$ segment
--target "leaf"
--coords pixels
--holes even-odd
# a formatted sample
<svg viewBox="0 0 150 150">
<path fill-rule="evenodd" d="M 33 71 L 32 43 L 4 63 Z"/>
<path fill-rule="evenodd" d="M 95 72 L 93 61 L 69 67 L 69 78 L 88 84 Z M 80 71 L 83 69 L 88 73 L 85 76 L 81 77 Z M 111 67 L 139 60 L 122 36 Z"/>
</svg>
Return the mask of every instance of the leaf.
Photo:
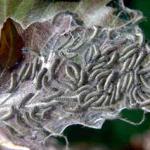
<svg viewBox="0 0 150 150">
<path fill-rule="evenodd" d="M 86 25 L 90 26 L 94 24 L 104 25 L 106 21 L 109 26 L 109 22 L 111 22 L 113 17 L 112 12 L 113 9 L 109 7 L 104 7 L 106 8 L 102 9 L 110 0 L 101 0 L 103 1 L 95 0 L 90 1 L 86 0 L 81 0 L 81 2 L 77 1 L 72 2 L 66 1 L 55 1 L 57 2 L 51 1 L 31 0 L 0 0 L 0 23 L 2 23 L 8 16 L 18 20 L 19 21 L 25 25 L 28 25 L 35 21 L 44 20 L 48 18 L 52 18 L 54 16 L 59 12 L 66 11 L 71 11 L 79 14 L 80 18 L 81 18 L 85 21 L 83 22 L 89 23 Z M 102 15 L 103 20 L 99 19 Z"/>
<path fill-rule="evenodd" d="M 22 35 L 23 39 L 25 43 L 25 47 L 26 47 L 36 52 L 40 52 L 38 51 L 43 47 L 47 40 L 52 34 L 53 30 L 52 31 L 52 26 L 50 21 L 45 21 L 43 22 L 36 22 L 32 24 L 25 29 Z"/>
<path fill-rule="evenodd" d="M 23 58 L 23 53 L 22 55 L 21 49 L 24 45 L 24 43 L 21 37 L 18 33 L 16 27 L 17 26 L 20 26 L 10 18 L 8 18 L 4 24 L 1 30 L 0 47 L 0 66 L 4 67 L 8 68 L 7 69 L 12 67 Z M 16 26 L 15 25 L 16 23 Z"/>
</svg>

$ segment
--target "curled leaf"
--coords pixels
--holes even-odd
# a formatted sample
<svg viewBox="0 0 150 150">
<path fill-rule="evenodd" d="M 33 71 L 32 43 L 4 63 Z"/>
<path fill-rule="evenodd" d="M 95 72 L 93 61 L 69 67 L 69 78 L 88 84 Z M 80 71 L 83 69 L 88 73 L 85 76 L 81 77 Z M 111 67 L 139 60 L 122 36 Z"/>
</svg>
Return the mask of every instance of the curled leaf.
<svg viewBox="0 0 150 150">
<path fill-rule="evenodd" d="M 23 53 L 22 55 L 21 49 L 24 45 L 24 43 L 21 37 L 18 33 L 15 25 L 14 24 L 15 22 L 10 18 L 8 18 L 4 24 L 1 31 L 0 46 L 0 66 L 7 69 L 12 67 L 17 63 L 23 58 Z"/>
</svg>

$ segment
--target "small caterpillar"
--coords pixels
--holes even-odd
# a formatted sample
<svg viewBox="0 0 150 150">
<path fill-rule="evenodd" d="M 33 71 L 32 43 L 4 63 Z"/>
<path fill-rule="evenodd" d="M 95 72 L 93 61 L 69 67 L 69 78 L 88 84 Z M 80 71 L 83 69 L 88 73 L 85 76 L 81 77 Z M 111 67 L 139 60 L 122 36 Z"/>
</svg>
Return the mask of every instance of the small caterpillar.
<svg viewBox="0 0 150 150">
<path fill-rule="evenodd" d="M 80 75 L 81 67 L 77 64 L 73 62 L 69 62 L 71 63 L 67 65 L 72 68 L 74 72 L 76 80 L 77 79 L 81 78 L 80 77 Z"/>
<path fill-rule="evenodd" d="M 55 58 L 51 65 L 50 69 L 49 70 L 51 77 L 51 79 L 54 79 L 55 77 L 55 71 L 59 64 L 60 64 L 61 60 L 60 58 Z"/>
<path fill-rule="evenodd" d="M 12 105 L 9 110 L 8 113 L 7 113 L 3 116 L 0 118 L 1 121 L 6 121 L 12 118 L 13 116 L 14 118 L 15 109 L 13 105 Z"/>
<path fill-rule="evenodd" d="M 98 64 L 93 66 L 92 70 L 94 71 L 95 70 L 100 69 L 105 66 L 106 62 L 102 62 L 98 63 Z"/>
<path fill-rule="evenodd" d="M 74 82 L 70 81 L 66 81 L 62 84 L 66 86 L 67 86 L 67 87 L 70 91 L 74 91 L 77 90 L 77 86 Z"/>
<path fill-rule="evenodd" d="M 23 108 L 21 107 L 25 107 L 24 106 L 34 95 L 34 93 L 27 93 L 29 94 L 25 95 L 18 106 L 18 109 Z"/>
<path fill-rule="evenodd" d="M 36 57 L 33 61 L 32 73 L 31 78 L 31 79 L 35 79 L 33 78 L 35 77 L 38 66 L 38 58 Z"/>
<path fill-rule="evenodd" d="M 129 100 L 131 107 L 134 103 L 134 100 L 132 94 L 134 88 L 133 84 L 128 93 Z"/>
<path fill-rule="evenodd" d="M 105 55 L 109 54 L 113 51 L 117 50 L 118 46 L 114 45 L 116 46 L 112 46 L 112 45 L 104 49 L 103 50 L 101 53 L 101 55 Z"/>
<path fill-rule="evenodd" d="M 79 37 L 74 38 L 76 39 L 72 38 L 73 39 L 70 43 L 68 42 L 69 43 L 65 45 L 63 49 L 67 49 L 70 48 L 78 41 Z M 69 39 L 69 41 L 70 41 L 70 40 Z"/>
<path fill-rule="evenodd" d="M 139 69 L 139 65 L 138 67 L 134 69 L 134 81 L 135 85 L 139 84 L 139 77 L 138 73 Z"/>
<path fill-rule="evenodd" d="M 39 107 L 35 106 L 36 107 L 30 108 L 29 115 L 30 119 L 35 122 L 38 123 L 40 123 L 40 121 L 37 117 L 36 119 L 36 114 L 39 110 Z"/>
<path fill-rule="evenodd" d="M 118 72 L 112 71 L 109 76 L 108 76 L 104 85 L 104 90 L 107 91 L 110 85 L 110 83 L 114 80 L 115 74 Z"/>
<path fill-rule="evenodd" d="M 119 78 L 117 83 L 116 88 L 115 100 L 119 100 L 121 95 L 121 90 L 122 82 L 122 78 L 123 77 Z"/>
<path fill-rule="evenodd" d="M 23 118 L 22 119 L 22 114 L 17 110 L 18 111 L 15 117 L 16 121 L 15 119 L 16 124 L 17 124 L 22 127 L 29 127 L 25 122 Z"/>
<path fill-rule="evenodd" d="M 139 103 L 140 107 L 144 107 L 150 105 L 150 101 L 149 100 Z"/>
<path fill-rule="evenodd" d="M 130 51 L 121 57 L 119 59 L 120 62 L 123 62 L 127 59 L 133 55 L 137 52 L 137 49 L 134 49 Z"/>
<path fill-rule="evenodd" d="M 135 68 L 140 64 L 138 63 L 142 63 L 141 62 L 145 56 L 145 52 L 143 51 L 141 52 L 140 52 L 139 56 L 137 58 L 133 68 Z"/>
<path fill-rule="evenodd" d="M 80 79 L 78 83 L 78 87 L 80 87 L 84 84 L 86 83 L 87 79 L 86 80 L 87 76 L 86 72 L 82 69 L 81 68 L 80 75 Z"/>
<path fill-rule="evenodd" d="M 67 59 L 73 59 L 77 57 L 79 55 L 76 53 L 72 53 L 74 52 L 70 53 L 66 51 L 65 53 L 61 52 L 60 51 L 59 56 L 62 56 L 66 58 Z"/>
<path fill-rule="evenodd" d="M 99 81 L 96 86 L 98 92 L 99 91 L 103 90 L 103 87 L 102 87 L 105 81 L 105 78 L 103 78 L 100 80 Z"/>
<path fill-rule="evenodd" d="M 87 89 L 88 90 L 81 91 L 78 95 L 79 99 L 78 97 L 79 101 L 79 103 L 84 102 L 84 100 L 87 94 L 88 95 L 89 94 L 89 90 Z"/>
<path fill-rule="evenodd" d="M 68 43 L 69 43 L 71 39 L 71 35 L 66 41 L 67 42 L 64 42 L 61 46 L 57 48 L 58 51 L 64 48 L 67 44 Z"/>
<path fill-rule="evenodd" d="M 96 91 L 94 91 L 90 93 L 86 95 L 86 96 L 84 100 L 85 102 L 89 100 L 90 98 L 100 95 L 100 92 Z"/>
<path fill-rule="evenodd" d="M 3 122 L 7 128 L 7 130 L 8 128 L 10 132 L 13 136 L 14 134 L 21 138 L 22 137 L 24 136 L 22 132 L 18 130 L 13 126 L 9 123 L 8 123 L 5 121 Z"/>
<path fill-rule="evenodd" d="M 143 85 L 148 89 L 150 89 L 150 87 L 146 81 L 145 80 L 143 76 L 141 75 L 139 75 L 140 80 Z"/>
<path fill-rule="evenodd" d="M 85 68 L 86 71 L 89 72 L 93 69 L 91 68 L 95 65 L 92 63 L 90 63 L 86 65 Z"/>
<path fill-rule="evenodd" d="M 134 69 L 133 68 L 135 65 L 137 57 L 137 53 L 136 55 L 135 53 L 131 59 L 130 64 L 128 66 L 128 70 Z"/>
<path fill-rule="evenodd" d="M 112 67 L 112 66 L 117 59 L 118 59 L 118 54 L 116 50 L 112 55 L 109 62 L 104 66 L 108 68 L 111 67 Z"/>
<path fill-rule="evenodd" d="M 47 116 L 45 116 L 48 111 L 49 116 L 51 116 L 50 111 L 51 113 L 54 109 L 55 108 L 51 107 L 49 108 L 48 108 L 42 111 L 41 116 L 42 119 L 47 120 L 45 119 L 50 119 L 50 117 L 47 118 Z"/>
<path fill-rule="evenodd" d="M 113 89 L 111 96 L 109 105 L 116 103 L 115 102 L 116 89 L 116 86 L 114 86 Z"/>
<path fill-rule="evenodd" d="M 144 101 L 148 100 L 150 97 L 149 97 L 140 90 L 139 89 L 137 93 L 140 98 L 141 102 Z"/>
<path fill-rule="evenodd" d="M 70 78 L 69 79 L 75 83 L 76 83 L 76 79 L 74 70 L 71 68 L 73 67 L 67 66 L 65 68 L 66 75 Z"/>
<path fill-rule="evenodd" d="M 48 102 L 56 98 L 61 96 L 64 92 L 63 91 L 59 91 L 47 97 L 42 99 L 42 102 Z"/>
<path fill-rule="evenodd" d="M 8 92 L 10 93 L 14 91 L 17 85 L 17 74 L 15 73 L 11 73 L 11 80 L 10 78 L 11 82 L 10 80 L 10 85 L 7 91 Z"/>
<path fill-rule="evenodd" d="M 79 48 L 83 46 L 84 42 L 83 40 L 82 42 L 82 38 L 74 47 L 69 49 L 68 52 L 73 52 L 78 50 Z"/>
<path fill-rule="evenodd" d="M 45 74 L 46 74 L 47 70 L 47 68 L 42 68 L 37 77 L 36 84 L 35 86 L 37 90 L 41 89 L 42 87 L 42 79 Z"/>
<path fill-rule="evenodd" d="M 92 46 L 95 53 L 95 56 L 98 56 L 100 54 L 98 49 L 97 48 L 95 44 L 93 45 Z"/>
<path fill-rule="evenodd" d="M 149 66 L 145 68 L 143 68 L 140 70 L 139 70 L 138 74 L 145 74 L 150 72 L 150 67 Z"/>
<path fill-rule="evenodd" d="M 138 96 L 137 91 L 138 87 L 136 86 L 135 86 L 132 92 L 132 95 L 134 96 L 132 96 L 136 103 L 138 103 L 140 101 L 140 97 Z"/>
<path fill-rule="evenodd" d="M 91 88 L 91 85 L 87 84 L 85 85 L 84 85 L 78 88 L 78 89 L 74 92 L 79 93 L 83 91 Z"/>
<path fill-rule="evenodd" d="M 91 61 L 93 56 L 93 50 L 91 46 L 90 49 L 89 47 L 87 51 L 85 51 L 84 58 L 85 62 L 87 63 Z"/>
<path fill-rule="evenodd" d="M 123 64 L 123 65 L 120 72 L 123 73 L 127 70 L 128 67 L 131 62 L 131 59 L 127 59 Z"/>
<path fill-rule="evenodd" d="M 130 89 L 132 84 L 134 81 L 134 76 L 133 72 L 130 72 L 129 75 L 128 83 L 126 89 L 128 92 L 129 90 Z"/>
<path fill-rule="evenodd" d="M 96 81 L 100 81 L 102 78 L 107 77 L 107 74 L 108 76 L 111 72 L 111 70 L 108 70 L 104 71 L 98 74 L 95 78 Z"/>
<path fill-rule="evenodd" d="M 88 81 L 93 81 L 95 79 L 96 75 L 102 72 L 104 70 L 98 69 L 96 70 L 94 70 L 89 76 Z"/>
<path fill-rule="evenodd" d="M 92 41 L 96 36 L 98 32 L 98 27 L 94 26 L 93 27 L 94 30 L 93 33 L 89 38 L 89 41 Z"/>
<path fill-rule="evenodd" d="M 98 54 L 97 57 L 95 55 L 96 59 L 95 57 L 96 60 L 98 56 L 98 58 L 97 62 L 100 63 L 105 62 L 107 60 L 106 56 L 101 56 L 100 58 Z"/>
<path fill-rule="evenodd" d="M 88 98 L 88 102 L 87 100 L 82 106 L 81 104 L 81 108 L 85 110 L 86 109 L 99 98 L 96 97 L 94 96 L 89 99 Z"/>
<path fill-rule="evenodd" d="M 103 103 L 106 98 L 106 94 L 103 94 L 97 101 L 92 104 L 92 106 L 98 107 L 99 106 Z"/>
<path fill-rule="evenodd" d="M 106 106 L 110 103 L 111 95 L 107 94 L 105 99 L 102 104 L 102 106 Z"/>
<path fill-rule="evenodd" d="M 136 48 L 138 45 L 138 43 L 134 43 L 124 48 L 121 52 L 121 56 L 123 56 L 131 50 Z"/>
<path fill-rule="evenodd" d="M 42 80 L 42 88 L 43 86 L 46 90 L 49 86 L 50 87 L 49 79 L 47 75 L 44 75 L 44 76 Z"/>
<path fill-rule="evenodd" d="M 148 81 L 150 77 L 150 73 L 145 73 L 144 76 Z M 139 71 L 138 74 L 139 76 Z"/>
<path fill-rule="evenodd" d="M 130 76 L 128 72 L 126 75 L 125 73 L 125 75 L 122 82 L 121 91 L 123 94 L 126 90 L 129 79 L 129 75 Z"/>
<path fill-rule="evenodd" d="M 115 86 L 111 83 L 109 87 L 108 91 L 105 91 L 109 94 L 111 94 L 113 90 L 114 87 Z"/>
<path fill-rule="evenodd" d="M 23 81 L 29 79 L 32 73 L 32 69 L 33 65 L 31 62 L 26 69 L 26 70 L 22 78 L 21 77 L 21 81 Z"/>
<path fill-rule="evenodd" d="M 41 125 L 39 124 L 41 123 L 34 122 L 31 120 L 28 112 L 24 112 L 23 117 L 25 124 L 33 129 L 39 129 Z"/>
<path fill-rule="evenodd" d="M 17 82 L 18 81 L 19 82 L 22 78 L 26 71 L 28 67 L 29 63 L 25 63 L 25 65 L 24 63 L 20 70 L 18 74 Z"/>
</svg>

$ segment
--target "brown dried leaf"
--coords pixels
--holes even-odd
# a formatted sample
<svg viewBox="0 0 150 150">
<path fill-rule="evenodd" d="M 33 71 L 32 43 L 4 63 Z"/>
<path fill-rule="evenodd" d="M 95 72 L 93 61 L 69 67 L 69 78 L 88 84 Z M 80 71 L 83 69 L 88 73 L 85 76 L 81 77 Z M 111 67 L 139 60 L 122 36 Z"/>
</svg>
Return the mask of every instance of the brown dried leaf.
<svg viewBox="0 0 150 150">
<path fill-rule="evenodd" d="M 7 69 L 12 67 L 17 63 L 22 60 L 23 56 L 21 49 L 24 45 L 24 43 L 21 37 L 18 33 L 16 27 L 17 26 L 19 26 L 19 24 L 15 22 L 10 18 L 8 18 L 4 24 L 1 30 L 0 47 L 0 66 Z"/>
</svg>

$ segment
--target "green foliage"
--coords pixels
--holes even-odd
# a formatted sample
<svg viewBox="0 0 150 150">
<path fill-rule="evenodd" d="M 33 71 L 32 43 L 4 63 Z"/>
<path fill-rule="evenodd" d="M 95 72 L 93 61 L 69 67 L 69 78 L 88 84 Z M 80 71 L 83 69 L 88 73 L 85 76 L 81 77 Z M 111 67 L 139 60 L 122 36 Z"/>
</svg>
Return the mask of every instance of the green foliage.
<svg viewBox="0 0 150 150">
<path fill-rule="evenodd" d="M 150 40 L 150 1 L 148 0 L 132 0 L 131 3 L 130 8 L 132 9 L 141 10 L 143 13 L 145 17 L 144 21 L 140 23 L 140 27 L 142 28 L 147 39 Z"/>
</svg>

